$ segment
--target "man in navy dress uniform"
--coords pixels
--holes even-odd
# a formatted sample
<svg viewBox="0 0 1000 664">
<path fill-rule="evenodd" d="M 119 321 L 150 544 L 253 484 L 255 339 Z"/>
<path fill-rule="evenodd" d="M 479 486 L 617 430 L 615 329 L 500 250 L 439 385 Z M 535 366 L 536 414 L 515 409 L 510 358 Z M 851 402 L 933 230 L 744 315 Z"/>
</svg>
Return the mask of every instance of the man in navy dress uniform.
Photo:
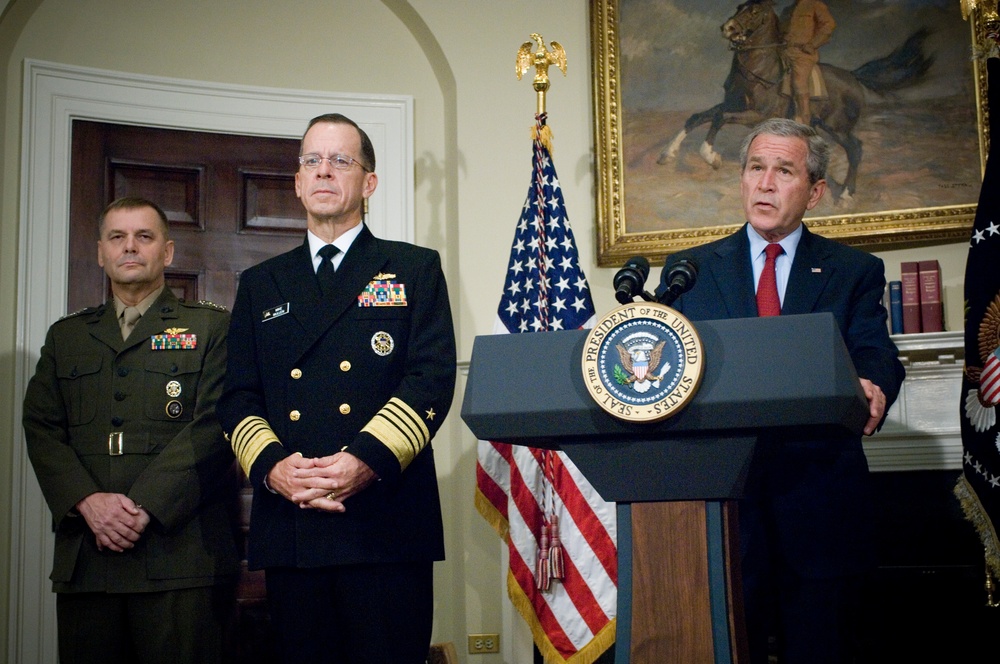
<svg viewBox="0 0 1000 664">
<path fill-rule="evenodd" d="M 230 352 L 224 393 L 219 406 L 220 420 L 254 489 L 248 555 L 250 568 L 265 570 L 268 600 L 283 662 L 424 663 L 429 649 L 433 611 L 432 562 L 444 558 L 443 529 L 431 439 L 447 414 L 453 397 L 456 367 L 455 340 L 446 285 L 437 251 L 375 238 L 363 222 L 363 205 L 376 189 L 375 154 L 368 136 L 353 121 L 336 113 L 312 119 L 302 140 L 295 190 L 306 210 L 308 232 L 302 245 L 242 273 L 230 329 Z"/>
</svg>

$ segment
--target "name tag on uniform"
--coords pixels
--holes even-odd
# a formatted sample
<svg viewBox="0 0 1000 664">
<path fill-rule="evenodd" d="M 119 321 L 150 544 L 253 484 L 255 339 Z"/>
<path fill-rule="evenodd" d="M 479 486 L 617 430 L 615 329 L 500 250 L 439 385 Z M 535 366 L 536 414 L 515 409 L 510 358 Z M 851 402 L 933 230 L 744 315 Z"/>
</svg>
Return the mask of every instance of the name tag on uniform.
<svg viewBox="0 0 1000 664">
<path fill-rule="evenodd" d="M 264 322 L 287 314 L 290 310 L 290 303 L 286 302 L 286 303 L 265 311 L 262 314 L 262 322 Z"/>
</svg>

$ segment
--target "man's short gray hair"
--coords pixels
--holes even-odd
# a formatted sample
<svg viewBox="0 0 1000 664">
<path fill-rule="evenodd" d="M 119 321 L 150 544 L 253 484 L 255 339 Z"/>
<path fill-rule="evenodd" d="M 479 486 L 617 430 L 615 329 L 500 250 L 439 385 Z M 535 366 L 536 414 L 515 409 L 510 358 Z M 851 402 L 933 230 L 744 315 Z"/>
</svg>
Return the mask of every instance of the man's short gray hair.
<svg viewBox="0 0 1000 664">
<path fill-rule="evenodd" d="M 791 138 L 800 138 L 806 141 L 808 148 L 806 164 L 811 185 L 825 178 L 830 158 L 830 149 L 827 143 L 812 127 L 784 118 L 771 118 L 759 124 L 747 135 L 742 144 L 740 152 L 741 171 L 746 168 L 749 148 L 753 140 L 759 135 L 768 135 Z"/>
</svg>

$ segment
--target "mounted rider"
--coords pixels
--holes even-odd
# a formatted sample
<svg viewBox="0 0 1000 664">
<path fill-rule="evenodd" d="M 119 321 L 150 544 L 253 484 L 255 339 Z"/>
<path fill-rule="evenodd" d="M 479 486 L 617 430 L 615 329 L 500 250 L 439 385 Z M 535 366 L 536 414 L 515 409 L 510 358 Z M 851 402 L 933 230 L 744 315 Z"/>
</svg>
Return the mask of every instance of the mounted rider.
<svg viewBox="0 0 1000 664">
<path fill-rule="evenodd" d="M 781 17 L 781 30 L 785 44 L 783 55 L 787 63 L 795 107 L 794 119 L 802 124 L 811 125 L 810 96 L 810 77 L 819 60 L 818 49 L 829 41 L 836 24 L 826 4 L 820 0 L 796 0 L 793 4 L 784 10 Z"/>
</svg>

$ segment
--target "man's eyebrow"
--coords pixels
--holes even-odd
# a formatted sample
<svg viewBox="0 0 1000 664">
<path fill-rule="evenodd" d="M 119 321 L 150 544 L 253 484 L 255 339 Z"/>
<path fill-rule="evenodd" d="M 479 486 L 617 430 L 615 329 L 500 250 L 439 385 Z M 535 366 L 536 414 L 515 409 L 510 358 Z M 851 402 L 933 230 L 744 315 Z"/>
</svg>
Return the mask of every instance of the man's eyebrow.
<svg viewBox="0 0 1000 664">
<path fill-rule="evenodd" d="M 796 161 L 783 158 L 776 158 L 776 165 L 784 167 L 796 167 Z M 764 163 L 765 159 L 764 157 L 757 155 L 748 156 L 747 163 Z"/>
</svg>

